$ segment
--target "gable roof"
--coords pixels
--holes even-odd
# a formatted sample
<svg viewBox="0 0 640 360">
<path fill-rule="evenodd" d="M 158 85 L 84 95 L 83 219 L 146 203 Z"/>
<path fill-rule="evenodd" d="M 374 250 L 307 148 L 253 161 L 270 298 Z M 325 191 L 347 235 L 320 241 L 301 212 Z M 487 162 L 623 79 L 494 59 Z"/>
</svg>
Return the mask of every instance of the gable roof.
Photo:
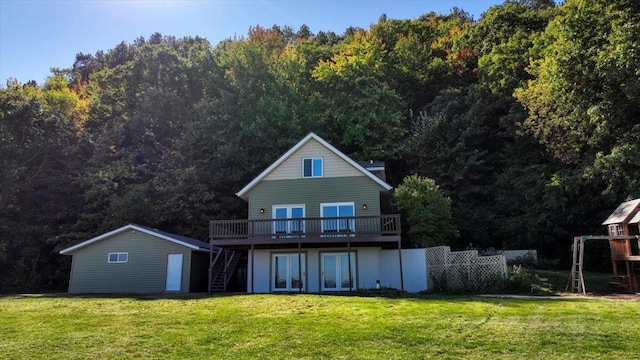
<svg viewBox="0 0 640 360">
<path fill-rule="evenodd" d="M 179 235 L 174 234 L 151 228 L 135 224 L 130 224 L 103 234 L 75 245 L 64 249 L 59 252 L 61 254 L 67 254 L 105 239 L 120 234 L 129 230 L 136 230 L 149 235 L 175 243 L 189 248 L 195 250 L 208 251 L 212 248 L 209 244 L 203 241 Z"/>
<path fill-rule="evenodd" d="M 373 174 L 344 154 L 320 137 L 311 131 L 309 134 L 285 153 L 242 189 L 236 193 L 237 196 L 242 198 L 254 187 L 289 158 L 313 138 L 315 140 L 339 157 L 379 185 L 386 190 L 390 190 L 392 187 L 384 181 Z"/>
<path fill-rule="evenodd" d="M 637 199 L 621 203 L 616 209 L 601 225 L 617 224 L 627 222 L 630 217 L 640 208 L 640 198 Z"/>
<path fill-rule="evenodd" d="M 634 217 L 630 220 L 629 219 L 629 224 L 640 224 L 640 211 L 638 211 Z"/>
</svg>

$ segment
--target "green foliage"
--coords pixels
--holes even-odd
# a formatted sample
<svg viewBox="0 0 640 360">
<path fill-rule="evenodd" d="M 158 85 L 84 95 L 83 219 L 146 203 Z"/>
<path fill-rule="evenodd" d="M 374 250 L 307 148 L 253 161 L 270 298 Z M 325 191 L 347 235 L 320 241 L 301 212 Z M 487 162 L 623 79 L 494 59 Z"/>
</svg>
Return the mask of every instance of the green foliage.
<svg viewBox="0 0 640 360">
<path fill-rule="evenodd" d="M 462 288 L 461 286 L 452 287 L 448 280 L 449 275 L 445 272 L 441 273 L 440 276 L 431 276 L 429 279 L 430 288 L 428 293 L 434 293 L 457 294 L 463 293 L 480 294 L 530 294 L 543 295 L 552 294 L 558 291 L 547 279 L 540 276 L 535 272 L 523 265 L 517 264 L 509 265 L 506 279 L 503 275 L 496 273 L 491 276 L 479 275 L 475 277 L 465 273 L 458 274 L 458 278 L 463 280 Z"/>
<path fill-rule="evenodd" d="M 445 228 L 407 226 L 409 240 L 417 230 L 439 243 L 448 241 L 455 249 L 468 246 L 537 248 L 539 255 L 568 261 L 567 239 L 579 233 L 603 233 L 600 223 L 619 202 L 639 196 L 640 90 L 639 80 L 640 6 L 637 1 L 571 0 L 556 6 L 549 0 L 510 0 L 488 9 L 477 22 L 457 7 L 448 14 L 425 13 L 409 21 L 382 17 L 368 29 L 349 27 L 342 35 L 281 26 L 251 28 L 247 35 L 213 45 L 199 37 L 174 38 L 157 33 L 92 54 L 79 53 L 70 69 L 52 69 L 53 76 L 40 86 L 11 79 L 0 91 L 0 271 L 0 292 L 64 287 L 69 258 L 55 255 L 59 249 L 131 221 L 205 239 L 208 219 L 245 218 L 247 205 L 233 194 L 311 130 L 317 133 L 356 160 L 386 159 L 388 183 L 396 186 L 410 173 L 433 179 L 450 203 L 443 204 L 441 220 L 425 217 L 411 220 L 455 224 Z"/>
<path fill-rule="evenodd" d="M 72 96 L 63 95 L 69 102 L 51 106 L 68 89 L 60 87 L 43 90 L 34 87 L 17 85 L 7 89 L 0 89 L 0 274 L 0 292 L 31 291 L 40 291 L 48 289 L 60 289 L 65 280 L 66 264 L 64 260 L 52 254 L 53 244 L 61 231 L 68 231 L 77 214 L 79 198 L 72 184 L 73 177 L 77 174 L 81 165 L 75 157 L 79 140 L 76 125 L 81 122 L 78 118 L 84 116 L 75 106 L 77 99 Z"/>
<path fill-rule="evenodd" d="M 405 231 L 407 239 L 424 246 L 445 245 L 458 234 L 451 220 L 451 208 L 450 199 L 444 196 L 435 182 L 431 179 L 414 175 L 410 175 L 404 179 L 402 184 L 397 187 L 394 194 L 395 204 L 402 214 L 404 220 L 408 227 Z"/>
<path fill-rule="evenodd" d="M 531 63 L 530 71 L 534 78 L 516 92 L 517 98 L 527 107 L 529 114 L 524 126 L 560 160 L 573 166 L 595 182 L 603 181 L 606 185 L 605 192 L 614 194 L 622 192 L 632 195 L 638 195 L 640 167 L 636 161 L 632 164 L 619 161 L 621 153 L 638 150 L 635 135 L 638 131 L 638 116 L 640 112 L 640 89 L 638 85 L 640 61 L 636 53 L 640 45 L 640 5 L 634 1 L 567 1 L 562 7 L 562 13 L 551 21 L 540 41 L 540 56 Z M 611 171 L 615 167 L 619 171 Z"/>
<path fill-rule="evenodd" d="M 340 45 L 337 52 L 328 60 L 319 62 L 312 73 L 319 87 L 319 105 L 323 110 L 320 114 L 331 142 L 333 137 L 340 133 L 335 142 L 342 149 L 358 159 L 391 158 L 395 156 L 394 145 L 404 132 L 401 126 L 403 117 L 401 113 L 401 97 L 384 79 L 383 75 L 387 66 L 385 59 L 385 51 L 380 40 L 367 33 L 359 32 Z"/>
<path fill-rule="evenodd" d="M 511 265 L 508 270 L 508 278 L 504 285 L 504 291 L 511 293 L 536 293 L 540 290 L 545 289 L 549 289 L 550 285 L 547 280 L 532 272 L 520 265 Z"/>
<path fill-rule="evenodd" d="M 508 265 L 519 266 L 529 269 L 552 270 L 558 269 L 559 263 L 559 259 L 549 259 L 540 257 L 536 258 L 531 255 L 524 255 L 526 256 L 521 256 L 507 262 Z"/>
</svg>

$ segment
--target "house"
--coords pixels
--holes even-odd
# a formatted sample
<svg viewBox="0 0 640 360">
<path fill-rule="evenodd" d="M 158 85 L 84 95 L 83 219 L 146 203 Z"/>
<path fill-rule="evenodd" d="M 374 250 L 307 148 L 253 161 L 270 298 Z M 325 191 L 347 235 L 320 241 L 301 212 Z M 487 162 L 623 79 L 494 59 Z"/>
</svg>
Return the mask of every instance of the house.
<svg viewBox="0 0 640 360">
<path fill-rule="evenodd" d="M 608 231 L 608 235 L 612 236 L 631 235 L 634 233 L 638 233 L 633 225 L 639 225 L 640 221 L 640 198 L 621 203 L 615 210 L 602 224 L 603 225 L 607 226 Z"/>
<path fill-rule="evenodd" d="M 357 163 L 314 133 L 308 135 L 280 157 L 236 194 L 248 203 L 248 218 L 237 220 L 210 220 L 210 244 L 223 248 L 231 253 L 244 253 L 248 263 L 240 265 L 246 275 L 246 288 L 248 292 L 333 292 L 385 286 L 414 291 L 426 290 L 426 269 L 424 248 L 417 251 L 401 249 L 400 215 L 392 214 L 390 191 L 392 187 L 384 181 L 384 162 Z"/>
<path fill-rule="evenodd" d="M 123 293 L 202 292 L 207 291 L 208 276 L 207 271 L 210 262 L 211 246 L 206 242 L 134 224 L 130 224 L 61 250 L 59 254 L 72 255 L 72 262 L 69 286 L 69 293 Z"/>
<path fill-rule="evenodd" d="M 613 277 L 617 281 L 610 283 L 632 292 L 636 292 L 639 286 L 637 277 L 635 273 L 635 269 L 640 260 L 640 255 L 637 254 L 637 248 L 640 247 L 640 237 L 637 236 L 640 232 L 640 224 L 640 198 L 621 203 L 609 217 L 601 224 L 607 226 L 608 238 L 611 254 Z M 632 240 L 636 240 L 637 246 L 632 246 Z"/>
</svg>

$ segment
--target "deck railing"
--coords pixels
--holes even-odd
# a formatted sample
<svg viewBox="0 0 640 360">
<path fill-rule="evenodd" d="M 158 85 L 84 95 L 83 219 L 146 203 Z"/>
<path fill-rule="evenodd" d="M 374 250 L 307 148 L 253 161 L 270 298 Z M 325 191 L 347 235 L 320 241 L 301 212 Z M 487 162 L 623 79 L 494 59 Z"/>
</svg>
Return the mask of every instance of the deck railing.
<svg viewBox="0 0 640 360">
<path fill-rule="evenodd" d="M 400 216 L 396 214 L 391 215 L 346 217 L 317 218 L 276 219 L 242 220 L 210 220 L 210 239 L 235 239 L 239 240 L 264 239 L 326 238 L 333 238 L 395 236 L 399 236 L 401 231 L 400 222 Z"/>
</svg>

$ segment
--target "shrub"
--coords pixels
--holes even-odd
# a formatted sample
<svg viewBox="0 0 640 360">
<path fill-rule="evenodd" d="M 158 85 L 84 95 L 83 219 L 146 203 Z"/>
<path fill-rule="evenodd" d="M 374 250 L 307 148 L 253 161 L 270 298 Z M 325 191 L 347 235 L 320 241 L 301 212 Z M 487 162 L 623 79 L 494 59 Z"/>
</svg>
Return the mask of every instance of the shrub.
<svg viewBox="0 0 640 360">
<path fill-rule="evenodd" d="M 524 293 L 549 293 L 552 287 L 546 278 L 541 277 L 522 266 L 518 265 L 511 265 L 508 270 L 508 276 L 505 278 L 499 274 L 491 276 L 476 274 L 474 281 L 469 281 L 466 274 L 462 274 L 462 286 L 455 287 L 450 285 L 447 274 L 445 271 L 439 276 L 430 276 L 429 292 L 436 293 L 447 293 L 451 294 L 466 293 L 478 294 L 495 293 L 521 294 Z"/>
<path fill-rule="evenodd" d="M 451 200 L 443 195 L 434 180 L 416 175 L 411 175 L 404 178 L 403 183 L 396 188 L 394 195 L 396 205 L 402 214 L 407 236 L 411 240 L 425 246 L 435 246 L 448 244 L 449 240 L 457 236 L 457 231 L 452 221 Z"/>
<path fill-rule="evenodd" d="M 520 266 L 529 269 L 538 269 L 542 270 L 557 269 L 560 263 L 559 259 L 536 258 L 531 255 L 524 256 L 518 257 L 512 260 L 508 261 L 508 265 L 516 266 Z"/>
<path fill-rule="evenodd" d="M 514 265 L 509 267 L 508 272 L 508 277 L 504 284 L 503 292 L 508 293 L 532 293 L 549 292 L 551 286 L 546 278 L 543 278 L 533 273 L 524 267 L 519 265 Z"/>
</svg>

